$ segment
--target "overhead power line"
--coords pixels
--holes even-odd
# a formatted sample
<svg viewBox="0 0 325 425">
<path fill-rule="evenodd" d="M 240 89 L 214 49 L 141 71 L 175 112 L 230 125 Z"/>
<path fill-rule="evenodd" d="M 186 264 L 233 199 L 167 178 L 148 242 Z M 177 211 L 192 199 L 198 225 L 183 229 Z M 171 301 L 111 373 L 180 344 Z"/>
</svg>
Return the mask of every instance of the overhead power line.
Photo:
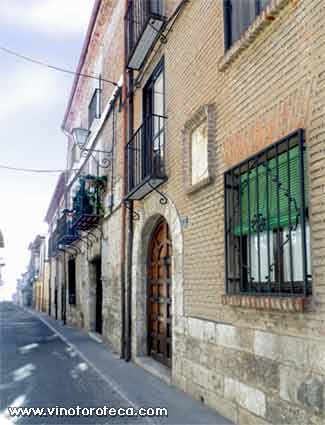
<svg viewBox="0 0 325 425">
<path fill-rule="evenodd" d="M 66 169 L 40 169 L 22 168 L 14 167 L 1 164 L 0 165 L 0 169 L 4 169 L 12 171 L 24 172 L 37 173 L 59 173 L 67 171 Z M 70 170 L 73 171 L 77 171 L 75 170 Z"/>
<path fill-rule="evenodd" d="M 61 72 L 72 75 L 76 75 L 82 77 L 98 80 L 111 84 L 115 86 L 118 86 L 117 82 L 112 81 L 101 77 L 97 77 L 92 75 L 81 73 L 76 72 L 71 70 L 65 69 L 58 66 L 51 65 L 49 64 L 21 54 L 5 47 L 1 46 L 0 45 L 0 50 L 8 54 L 19 58 L 24 60 L 44 67 Z"/>
</svg>

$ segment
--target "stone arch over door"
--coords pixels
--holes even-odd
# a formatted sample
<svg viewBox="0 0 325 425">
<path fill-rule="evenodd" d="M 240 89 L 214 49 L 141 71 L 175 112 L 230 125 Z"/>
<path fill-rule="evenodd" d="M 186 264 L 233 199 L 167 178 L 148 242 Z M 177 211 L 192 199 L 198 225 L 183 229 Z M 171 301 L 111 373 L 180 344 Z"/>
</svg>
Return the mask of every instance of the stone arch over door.
<svg viewBox="0 0 325 425">
<path fill-rule="evenodd" d="M 161 219 L 164 219 L 168 224 L 173 247 L 171 270 L 172 290 L 172 332 L 182 331 L 183 307 L 183 239 L 181 221 L 177 209 L 169 198 L 166 205 L 159 203 L 160 199 L 158 195 L 153 195 L 144 201 L 143 206 L 139 211 L 140 215 L 140 220 L 136 222 L 134 231 L 132 277 L 133 278 L 132 297 L 132 351 L 133 355 L 139 357 L 148 355 L 148 327 L 147 318 L 148 314 L 147 307 L 147 276 L 148 268 L 147 259 L 149 242 L 155 228 Z M 175 338 L 172 338 L 172 352 L 175 352 Z"/>
</svg>

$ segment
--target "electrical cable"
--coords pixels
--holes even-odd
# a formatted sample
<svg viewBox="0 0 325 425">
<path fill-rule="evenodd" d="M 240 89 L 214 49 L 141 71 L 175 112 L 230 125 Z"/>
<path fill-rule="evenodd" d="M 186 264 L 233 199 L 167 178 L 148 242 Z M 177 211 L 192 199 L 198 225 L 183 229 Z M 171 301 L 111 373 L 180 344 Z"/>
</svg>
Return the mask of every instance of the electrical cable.
<svg viewBox="0 0 325 425">
<path fill-rule="evenodd" d="M 14 167 L 1 164 L 0 165 L 0 169 L 4 169 L 12 171 L 24 172 L 39 173 L 58 173 L 65 172 L 68 170 L 60 169 L 40 169 L 22 168 Z M 69 170 L 72 171 L 78 171 L 76 170 Z"/>
<path fill-rule="evenodd" d="M 61 72 L 82 77 L 98 80 L 111 84 L 118 87 L 118 83 L 104 78 L 82 73 L 80 73 L 62 68 L 57 66 L 51 65 L 41 61 L 32 58 L 21 54 L 5 47 L 1 46 L 0 45 L 0 50 L 8 54 L 19 58 L 32 63 L 37 64 L 44 67 Z"/>
</svg>

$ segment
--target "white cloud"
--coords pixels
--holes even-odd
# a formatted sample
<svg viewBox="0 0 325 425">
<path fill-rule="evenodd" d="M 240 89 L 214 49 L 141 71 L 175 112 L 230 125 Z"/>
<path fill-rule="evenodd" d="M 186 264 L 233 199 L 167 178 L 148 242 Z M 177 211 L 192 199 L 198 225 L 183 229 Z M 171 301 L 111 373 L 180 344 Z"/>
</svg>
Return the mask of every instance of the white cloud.
<svg viewBox="0 0 325 425">
<path fill-rule="evenodd" d="M 0 25 L 10 25 L 15 28 L 20 28 L 42 33 L 51 36 L 64 38 L 68 37 L 79 36 L 85 32 L 89 21 L 94 0 L 1 0 L 0 5 Z"/>
<path fill-rule="evenodd" d="M 35 67 L 17 68 L 5 78 L 0 79 L 0 94 L 2 92 L 0 106 L 0 123 L 6 121 L 10 118 L 21 112 L 25 112 L 30 108 L 41 111 L 44 107 L 49 108 L 62 97 L 60 90 L 61 86 L 56 74 L 45 70 L 41 72 L 38 67 L 36 73 Z"/>
</svg>

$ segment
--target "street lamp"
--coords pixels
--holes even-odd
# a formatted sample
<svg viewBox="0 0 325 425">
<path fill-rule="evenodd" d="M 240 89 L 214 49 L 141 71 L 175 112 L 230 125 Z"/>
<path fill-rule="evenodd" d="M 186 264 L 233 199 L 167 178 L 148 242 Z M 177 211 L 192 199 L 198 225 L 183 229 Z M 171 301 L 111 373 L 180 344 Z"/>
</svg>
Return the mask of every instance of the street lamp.
<svg viewBox="0 0 325 425">
<path fill-rule="evenodd" d="M 73 138 L 74 142 L 79 148 L 81 151 L 81 155 L 85 157 L 90 153 L 96 153 L 103 154 L 103 157 L 98 161 L 96 160 L 99 166 L 103 168 L 108 168 L 111 164 L 112 151 L 97 150 L 92 148 L 84 148 L 85 145 L 90 135 L 90 130 L 81 127 L 77 127 L 72 129 L 71 134 Z"/>
<path fill-rule="evenodd" d="M 82 149 L 86 142 L 90 134 L 90 130 L 83 128 L 79 127 L 77 128 L 73 128 L 71 134 L 77 146 Z"/>
</svg>

